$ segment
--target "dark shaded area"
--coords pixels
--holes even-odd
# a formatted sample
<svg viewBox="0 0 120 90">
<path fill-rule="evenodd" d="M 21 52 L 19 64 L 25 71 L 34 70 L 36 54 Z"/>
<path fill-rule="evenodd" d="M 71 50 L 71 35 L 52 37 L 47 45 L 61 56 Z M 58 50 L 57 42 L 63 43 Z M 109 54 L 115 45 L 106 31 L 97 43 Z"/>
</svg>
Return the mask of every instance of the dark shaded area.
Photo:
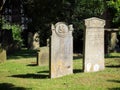
<svg viewBox="0 0 120 90">
<path fill-rule="evenodd" d="M 73 73 L 82 73 L 84 71 L 81 69 L 75 69 L 74 68 Z"/>
<path fill-rule="evenodd" d="M 120 83 L 120 80 L 108 80 L 106 81 L 111 82 Z"/>
<path fill-rule="evenodd" d="M 12 53 L 9 55 L 8 56 L 7 60 L 8 59 L 9 60 L 10 59 L 14 59 L 27 58 L 32 58 L 37 56 L 37 50 L 30 50 L 26 49 L 22 49 L 13 54 Z"/>
<path fill-rule="evenodd" d="M 115 87 L 117 88 L 108 88 L 108 90 L 120 90 L 120 87 Z"/>
<path fill-rule="evenodd" d="M 38 71 L 40 72 L 36 72 L 39 73 L 49 73 L 49 71 Z"/>
<path fill-rule="evenodd" d="M 120 68 L 120 65 L 107 65 L 109 66 L 105 66 L 108 68 Z"/>
<path fill-rule="evenodd" d="M 106 55 L 105 58 L 120 58 L 120 56 L 114 56 Z"/>
<path fill-rule="evenodd" d="M 73 56 L 73 60 L 78 59 L 80 59 L 84 57 L 81 55 L 75 55 L 77 56 Z"/>
<path fill-rule="evenodd" d="M 35 64 L 29 64 L 26 66 L 38 66 L 38 65 L 34 63 Z"/>
<path fill-rule="evenodd" d="M 17 75 L 12 75 L 11 77 L 21 78 L 25 78 L 38 79 L 43 79 L 47 78 L 45 79 L 49 78 L 49 75 L 41 74 L 21 74 Z"/>
<path fill-rule="evenodd" d="M 0 83 L 0 90 L 33 90 L 30 88 L 17 87 L 14 85 L 10 83 Z"/>
</svg>

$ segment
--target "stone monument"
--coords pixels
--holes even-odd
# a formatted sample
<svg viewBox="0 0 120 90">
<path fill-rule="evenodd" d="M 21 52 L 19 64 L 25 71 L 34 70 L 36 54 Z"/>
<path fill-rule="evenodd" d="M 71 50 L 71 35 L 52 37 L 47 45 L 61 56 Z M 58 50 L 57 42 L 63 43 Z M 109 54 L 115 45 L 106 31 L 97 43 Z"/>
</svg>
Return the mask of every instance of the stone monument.
<svg viewBox="0 0 120 90">
<path fill-rule="evenodd" d="M 51 26 L 52 34 L 51 39 L 50 54 L 51 52 L 50 57 L 50 76 L 51 78 L 55 78 L 70 74 L 74 73 L 73 72 L 73 64 L 72 66 L 73 62 L 73 38 L 72 36 L 73 26 L 71 25 L 68 26 L 67 24 L 62 22 L 60 22 L 56 23 L 57 24 Z"/>
<path fill-rule="evenodd" d="M 99 71 L 104 69 L 104 29 L 105 21 L 101 19 L 94 17 L 92 18 L 86 19 L 85 21 L 86 31 L 85 29 L 84 46 L 84 62 L 83 60 L 84 66 L 84 72 L 94 72 Z"/>
<path fill-rule="evenodd" d="M 37 65 L 40 66 L 44 66 L 49 65 L 49 47 L 40 47 L 40 49 L 37 54 Z"/>
</svg>

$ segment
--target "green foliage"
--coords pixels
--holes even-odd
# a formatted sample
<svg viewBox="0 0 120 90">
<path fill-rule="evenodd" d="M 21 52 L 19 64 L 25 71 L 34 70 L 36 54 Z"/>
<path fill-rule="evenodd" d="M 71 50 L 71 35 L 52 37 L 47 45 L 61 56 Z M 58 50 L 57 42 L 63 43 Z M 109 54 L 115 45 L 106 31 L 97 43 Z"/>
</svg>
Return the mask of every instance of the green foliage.
<svg viewBox="0 0 120 90">
<path fill-rule="evenodd" d="M 116 27 L 120 27 L 120 0 L 109 0 L 111 1 L 107 1 L 107 3 L 108 7 L 113 9 L 113 13 L 115 13 L 115 15 L 113 19 L 113 23 L 114 23 L 118 26 Z"/>
<path fill-rule="evenodd" d="M 34 56 L 33 58 L 33 55 L 37 53 L 32 53 L 30 52 L 32 51 L 28 51 L 22 50 L 24 51 L 19 51 L 14 54 L 18 54 L 7 57 L 10 58 L 4 63 L 0 64 L 0 76 L 1 74 L 0 81 L 0 89 L 3 90 L 11 90 L 11 88 L 6 89 L 3 89 L 6 87 L 1 85 L 4 83 L 9 83 L 15 86 L 13 87 L 15 88 L 20 87 L 24 87 L 25 89 L 30 88 L 30 90 L 119 90 L 120 88 L 120 82 L 119 84 L 120 76 L 120 53 L 115 53 L 110 55 L 111 57 L 105 59 L 105 70 L 99 72 L 85 73 L 81 72 L 83 63 L 79 56 L 77 58 L 79 59 L 74 59 L 73 62 L 73 66 L 74 74 L 65 76 L 63 77 L 52 79 L 48 78 L 49 72 L 49 66 L 34 66 L 36 61 L 36 57 Z M 18 89 L 14 89 L 12 88 L 14 90 L 20 90 Z M 32 54 L 30 55 L 29 55 L 30 53 Z M 24 57 L 27 56 L 28 55 L 28 57 Z"/>
<path fill-rule="evenodd" d="M 99 18 L 104 10 L 104 7 L 103 0 L 51 0 L 25 0 L 24 5 L 25 13 L 26 13 L 28 17 L 32 18 L 32 22 L 28 25 L 30 25 L 30 31 L 32 26 L 33 27 L 32 29 L 33 33 L 35 31 L 40 31 L 40 36 L 41 40 L 40 41 L 42 42 L 47 41 L 43 39 L 47 39 L 51 34 L 50 27 L 52 23 L 56 24 L 55 23 L 60 21 L 67 22 L 69 24 L 73 24 L 75 29 L 74 33 L 74 37 L 77 39 L 79 35 L 77 32 L 77 30 L 84 30 L 84 19 L 95 16 Z"/>
<path fill-rule="evenodd" d="M 21 27 L 19 25 L 15 25 L 15 24 L 11 26 L 12 31 L 13 35 L 13 39 L 17 41 L 19 41 L 20 44 L 22 44 L 21 31 Z"/>
<path fill-rule="evenodd" d="M 21 31 L 22 33 L 20 25 L 12 24 L 11 24 L 8 22 L 4 20 L 2 20 L 2 29 L 4 29 L 8 30 L 12 29 L 13 40 L 18 42 L 18 43 L 21 47 L 22 43 L 21 33 Z"/>
</svg>

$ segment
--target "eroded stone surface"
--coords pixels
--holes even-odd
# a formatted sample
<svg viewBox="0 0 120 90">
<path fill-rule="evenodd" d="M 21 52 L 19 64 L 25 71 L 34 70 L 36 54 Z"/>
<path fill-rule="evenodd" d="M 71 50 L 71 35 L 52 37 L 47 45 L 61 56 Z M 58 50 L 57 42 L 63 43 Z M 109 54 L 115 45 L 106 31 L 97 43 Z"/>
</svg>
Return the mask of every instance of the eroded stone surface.
<svg viewBox="0 0 120 90">
<path fill-rule="evenodd" d="M 105 21 L 101 19 L 95 18 L 89 18 L 91 19 L 86 19 L 85 22 L 86 27 L 85 36 L 85 42 L 84 46 L 85 44 L 84 48 L 85 46 L 84 51 L 84 71 L 87 72 L 93 72 L 101 70 L 105 69 L 104 68 L 104 29 Z"/>
<path fill-rule="evenodd" d="M 72 25 L 67 26 L 66 24 L 62 22 L 58 22 L 57 24 L 53 25 L 52 24 L 51 30 L 52 28 L 51 44 L 51 52 L 50 67 L 50 77 L 53 78 L 60 77 L 65 75 L 72 74 L 73 72 L 73 64 L 72 66 L 73 60 L 72 62 L 73 58 L 73 40 L 72 33 L 73 29 Z"/>
<path fill-rule="evenodd" d="M 39 53 L 38 51 L 37 60 L 37 65 L 42 66 L 50 65 L 49 64 L 49 47 L 41 47 Z"/>
</svg>

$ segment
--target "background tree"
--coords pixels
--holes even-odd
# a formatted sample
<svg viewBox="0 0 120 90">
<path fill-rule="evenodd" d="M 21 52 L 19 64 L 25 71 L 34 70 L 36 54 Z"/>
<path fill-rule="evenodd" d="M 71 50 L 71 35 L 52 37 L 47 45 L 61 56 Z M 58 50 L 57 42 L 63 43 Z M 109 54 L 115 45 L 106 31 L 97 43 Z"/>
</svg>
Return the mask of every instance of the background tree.
<svg viewBox="0 0 120 90">
<path fill-rule="evenodd" d="M 116 28 L 120 27 L 120 0 L 110 0 L 108 1 L 107 2 L 107 7 L 111 9 L 112 11 L 111 12 L 113 13 L 113 17 L 112 21 L 113 23 L 113 27 L 118 27 Z"/>
</svg>

